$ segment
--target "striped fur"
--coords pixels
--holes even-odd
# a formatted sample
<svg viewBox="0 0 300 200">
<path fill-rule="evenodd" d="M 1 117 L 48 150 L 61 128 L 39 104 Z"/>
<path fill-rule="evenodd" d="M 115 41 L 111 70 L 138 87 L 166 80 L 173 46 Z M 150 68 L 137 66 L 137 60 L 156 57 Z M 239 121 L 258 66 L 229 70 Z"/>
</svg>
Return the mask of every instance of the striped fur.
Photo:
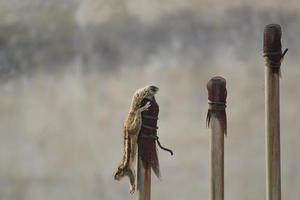
<svg viewBox="0 0 300 200">
<path fill-rule="evenodd" d="M 146 110 L 151 106 L 149 103 L 141 107 L 141 103 L 143 99 L 147 98 L 148 99 L 152 99 L 158 90 L 157 86 L 147 86 L 136 91 L 131 102 L 130 111 L 124 123 L 123 130 L 124 136 L 123 134 L 124 144 L 124 151 L 122 161 L 118 167 L 114 177 L 115 180 L 121 180 L 123 177 L 128 176 L 130 181 L 130 193 L 133 194 L 135 190 L 135 172 L 134 167 L 136 155 L 137 145 L 137 141 L 138 135 L 141 129 L 142 121 L 141 113 Z"/>
</svg>

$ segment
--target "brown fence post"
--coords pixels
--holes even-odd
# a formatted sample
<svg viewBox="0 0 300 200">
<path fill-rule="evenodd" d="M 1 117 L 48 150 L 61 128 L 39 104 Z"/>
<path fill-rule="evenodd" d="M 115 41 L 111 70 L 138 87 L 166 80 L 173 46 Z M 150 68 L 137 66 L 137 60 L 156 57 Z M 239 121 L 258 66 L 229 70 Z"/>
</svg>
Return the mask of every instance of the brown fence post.
<svg viewBox="0 0 300 200">
<path fill-rule="evenodd" d="M 210 179 L 210 183 L 209 200 L 224 200 L 224 134 L 226 135 L 227 130 L 227 126 L 226 111 L 225 112 L 226 104 L 226 99 L 227 95 L 226 86 L 226 79 L 217 76 L 208 81 L 207 85 L 208 95 L 208 102 L 209 106 L 207 116 L 207 125 L 210 129 L 209 149 L 210 169 L 209 175 Z"/>
<path fill-rule="evenodd" d="M 282 34 L 280 25 L 276 24 L 270 24 L 265 27 L 264 32 L 264 56 L 266 60 L 265 73 L 265 137 L 266 159 L 266 200 L 281 200 L 281 181 L 280 158 L 280 98 L 279 81 L 281 73 L 280 70 L 280 66 L 287 49 L 282 54 L 281 41 L 281 34 Z"/>
</svg>

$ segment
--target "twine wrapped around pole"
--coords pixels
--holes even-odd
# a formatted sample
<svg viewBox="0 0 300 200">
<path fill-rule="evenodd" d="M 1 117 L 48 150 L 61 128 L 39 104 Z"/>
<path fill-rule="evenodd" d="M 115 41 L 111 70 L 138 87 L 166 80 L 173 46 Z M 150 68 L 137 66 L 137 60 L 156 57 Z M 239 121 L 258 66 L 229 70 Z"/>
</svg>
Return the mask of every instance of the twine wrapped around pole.
<svg viewBox="0 0 300 200">
<path fill-rule="evenodd" d="M 280 88 L 279 82 L 281 74 L 280 67 L 284 56 L 288 50 L 287 48 L 282 54 L 281 37 L 282 33 L 280 25 L 276 24 L 270 24 L 265 27 L 264 32 L 264 56 L 266 61 L 265 70 L 265 138 L 266 160 L 266 200 L 281 200 L 281 180 L 280 157 L 280 92 L 279 88 Z"/>
<path fill-rule="evenodd" d="M 224 200 L 224 136 L 227 132 L 227 127 L 226 110 L 225 112 L 227 92 L 226 87 L 226 81 L 224 78 L 217 76 L 208 81 L 207 85 L 208 95 L 208 103 L 209 105 L 206 122 L 208 127 L 210 128 L 209 151 L 210 167 L 209 178 L 210 176 L 210 183 L 209 200 Z"/>
</svg>

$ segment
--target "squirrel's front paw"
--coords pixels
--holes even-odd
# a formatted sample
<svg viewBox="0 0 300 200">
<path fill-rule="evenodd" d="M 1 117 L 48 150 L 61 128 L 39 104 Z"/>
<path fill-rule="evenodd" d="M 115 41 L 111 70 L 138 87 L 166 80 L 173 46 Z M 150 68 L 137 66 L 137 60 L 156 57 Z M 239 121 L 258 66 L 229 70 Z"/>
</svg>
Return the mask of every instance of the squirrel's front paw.
<svg viewBox="0 0 300 200">
<path fill-rule="evenodd" d="M 134 194 L 135 190 L 135 184 L 134 184 L 130 186 L 130 194 Z"/>
<path fill-rule="evenodd" d="M 148 109 L 151 105 L 150 101 L 149 103 L 148 101 L 141 109 L 141 111 L 145 111 L 148 110 Z"/>
</svg>

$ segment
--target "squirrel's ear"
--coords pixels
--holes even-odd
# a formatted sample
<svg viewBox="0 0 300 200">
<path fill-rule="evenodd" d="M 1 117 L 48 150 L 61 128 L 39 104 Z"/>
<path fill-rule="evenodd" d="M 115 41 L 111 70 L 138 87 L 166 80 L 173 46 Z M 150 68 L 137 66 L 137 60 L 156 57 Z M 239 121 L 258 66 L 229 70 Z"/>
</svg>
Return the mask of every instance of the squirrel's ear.
<svg viewBox="0 0 300 200">
<path fill-rule="evenodd" d="M 159 89 L 157 86 L 151 85 L 150 88 L 152 91 L 157 92 Z"/>
</svg>

